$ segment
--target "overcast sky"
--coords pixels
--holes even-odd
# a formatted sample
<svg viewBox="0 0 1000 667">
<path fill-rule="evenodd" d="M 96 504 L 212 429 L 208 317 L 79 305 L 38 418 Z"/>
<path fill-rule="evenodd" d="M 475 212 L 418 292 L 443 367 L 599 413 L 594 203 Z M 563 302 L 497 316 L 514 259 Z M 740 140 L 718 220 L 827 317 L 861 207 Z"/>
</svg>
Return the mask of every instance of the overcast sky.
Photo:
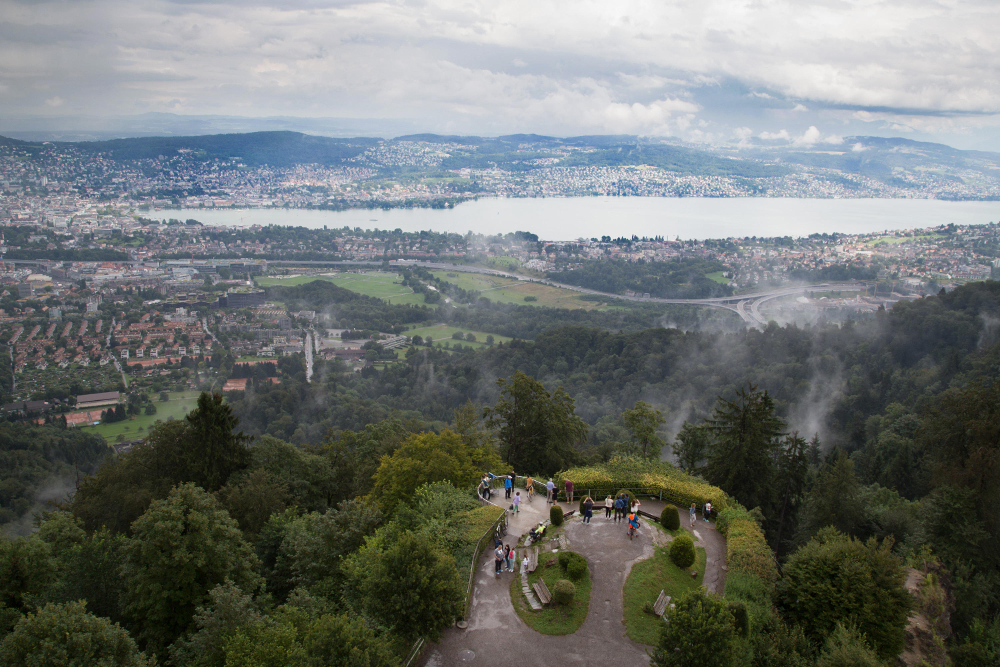
<svg viewBox="0 0 1000 667">
<path fill-rule="evenodd" d="M 1000 3 L 995 0 L 790 0 L 404 0 L 381 2 L 343 0 L 225 1 L 74 0 L 66 2 L 0 0 L 0 121 L 44 117 L 116 117 L 158 112 L 192 115 L 384 119 L 385 127 L 469 134 L 532 132 L 559 135 L 614 133 L 674 136 L 690 141 L 747 142 L 757 138 L 803 144 L 835 144 L 846 134 L 871 134 L 935 140 L 966 148 L 1000 149 L 1000 59 L 997 55 Z"/>
</svg>

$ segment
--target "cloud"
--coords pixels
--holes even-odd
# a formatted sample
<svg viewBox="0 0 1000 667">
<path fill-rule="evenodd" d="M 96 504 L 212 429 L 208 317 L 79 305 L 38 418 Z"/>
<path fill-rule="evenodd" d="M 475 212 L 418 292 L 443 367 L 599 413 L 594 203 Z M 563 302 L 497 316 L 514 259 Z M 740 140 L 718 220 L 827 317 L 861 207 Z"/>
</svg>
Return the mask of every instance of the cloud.
<svg viewBox="0 0 1000 667">
<path fill-rule="evenodd" d="M 851 152 L 862 152 L 868 149 L 863 144 L 859 142 L 853 145 L 851 150 L 853 151 Z"/>
<path fill-rule="evenodd" d="M 55 96 L 45 100 L 45 105 L 51 107 L 59 107 L 64 105 L 65 101 L 61 97 Z"/>
<path fill-rule="evenodd" d="M 763 140 L 768 141 L 791 141 L 791 137 L 786 129 L 783 129 L 775 133 L 765 131 L 760 133 L 758 137 Z"/>
<path fill-rule="evenodd" d="M 886 0 L 880 3 L 776 0 L 750 3 L 725 0 L 602 3 L 524 0 L 429 0 L 388 2 L 363 0 L 176 0 L 88 0 L 77 2 L 7 3 L 0 31 L 0 116 L 50 110 L 53 90 L 82 113 L 106 115 L 109 109 L 165 110 L 176 99 L 179 113 L 417 119 L 434 128 L 474 131 L 628 131 L 700 136 L 733 136 L 732 128 L 753 124 L 768 108 L 795 113 L 796 125 L 821 127 L 839 113 L 846 123 L 875 123 L 884 132 L 967 132 L 1000 122 L 1000 85 L 992 37 L 1000 26 L 1000 5 L 985 0 L 945 3 Z M 807 133 L 794 139 L 808 146 L 833 139 Z M 728 81 L 741 92 L 723 96 Z"/>
</svg>

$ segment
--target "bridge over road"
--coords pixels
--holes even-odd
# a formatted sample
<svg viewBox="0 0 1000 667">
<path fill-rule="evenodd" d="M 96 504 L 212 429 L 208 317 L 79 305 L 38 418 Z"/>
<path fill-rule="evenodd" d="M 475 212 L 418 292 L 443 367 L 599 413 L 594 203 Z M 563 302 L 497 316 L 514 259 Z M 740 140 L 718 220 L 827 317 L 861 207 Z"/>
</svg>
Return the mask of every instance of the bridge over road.
<svg viewBox="0 0 1000 667">
<path fill-rule="evenodd" d="M 750 326 L 761 328 L 767 325 L 767 320 L 759 311 L 760 305 L 770 300 L 790 295 L 821 291 L 867 291 L 867 284 L 853 282 L 800 285 L 747 294 L 699 299 L 672 299 L 653 297 L 631 296 L 598 291 L 543 278 L 538 279 L 490 268 L 438 262 L 392 260 L 388 263 L 394 268 L 403 268 L 407 266 L 418 266 L 425 269 L 472 273 L 510 278 L 525 282 L 534 282 L 581 293 L 635 302 L 706 306 L 725 309 L 736 313 Z M 268 265 L 311 266 L 382 266 L 382 262 L 370 261 L 302 261 L 280 260 L 270 261 Z"/>
</svg>

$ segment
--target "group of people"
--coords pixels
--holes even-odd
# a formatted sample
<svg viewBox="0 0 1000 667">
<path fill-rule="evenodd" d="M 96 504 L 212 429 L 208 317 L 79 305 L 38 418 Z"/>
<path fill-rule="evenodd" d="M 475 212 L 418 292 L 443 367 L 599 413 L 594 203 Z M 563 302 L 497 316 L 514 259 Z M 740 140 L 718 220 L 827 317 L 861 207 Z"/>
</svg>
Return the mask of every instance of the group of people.
<svg viewBox="0 0 1000 667">
<path fill-rule="evenodd" d="M 511 548 L 509 544 L 503 544 L 499 539 L 495 543 L 494 555 L 495 563 L 495 577 L 499 578 L 502 572 L 515 573 L 516 548 Z M 527 555 L 525 555 L 522 564 L 522 569 L 527 569 Z"/>
</svg>

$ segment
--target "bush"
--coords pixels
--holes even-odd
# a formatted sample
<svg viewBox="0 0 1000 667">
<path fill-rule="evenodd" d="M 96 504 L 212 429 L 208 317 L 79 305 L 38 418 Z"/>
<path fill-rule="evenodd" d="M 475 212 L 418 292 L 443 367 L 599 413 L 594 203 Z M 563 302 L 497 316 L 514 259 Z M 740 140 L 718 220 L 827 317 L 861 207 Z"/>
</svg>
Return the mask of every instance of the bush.
<svg viewBox="0 0 1000 667">
<path fill-rule="evenodd" d="M 563 551 L 558 554 L 558 563 L 561 568 L 565 569 L 569 564 L 572 559 L 572 557 L 576 555 L 572 552 L 567 551 Z"/>
<path fill-rule="evenodd" d="M 575 597 L 575 587 L 573 583 L 567 580 L 562 579 L 555 582 L 552 592 L 552 598 L 554 603 L 560 605 L 568 605 L 572 603 Z"/>
<path fill-rule="evenodd" d="M 727 538 L 727 562 L 731 572 L 742 572 L 756 576 L 767 584 L 773 584 L 778 578 L 774 555 L 767 543 L 762 530 L 751 514 L 740 506 L 724 509 L 718 513 L 717 528 Z"/>
<path fill-rule="evenodd" d="M 744 637 L 748 637 L 750 632 L 750 624 L 749 615 L 745 604 L 739 601 L 729 601 L 728 606 L 729 610 L 732 614 L 734 619 L 734 624 L 738 634 Z"/>
<path fill-rule="evenodd" d="M 654 615 L 655 611 L 653 602 L 647 600 L 647 601 L 643 603 L 642 610 L 645 613 L 649 615 Z"/>
<path fill-rule="evenodd" d="M 564 518 L 564 513 L 562 508 L 554 504 L 550 509 L 550 521 L 553 526 L 558 526 L 562 525 Z"/>
<path fill-rule="evenodd" d="M 673 505 L 667 505 L 661 513 L 660 522 L 663 527 L 669 530 L 678 530 L 680 526 L 680 522 L 679 513 L 677 507 Z"/>
<path fill-rule="evenodd" d="M 529 295 L 524 297 L 524 301 L 527 302 L 533 302 L 537 301 L 537 297 Z"/>
<path fill-rule="evenodd" d="M 587 571 L 586 559 L 579 557 L 577 559 L 573 559 L 566 568 L 567 573 L 573 581 L 578 581 L 583 578 Z"/>
<path fill-rule="evenodd" d="M 695 547 L 692 539 L 687 533 L 683 533 L 674 538 L 670 546 L 669 557 L 674 564 L 683 569 L 689 568 L 695 562 L 696 556 Z"/>
</svg>

